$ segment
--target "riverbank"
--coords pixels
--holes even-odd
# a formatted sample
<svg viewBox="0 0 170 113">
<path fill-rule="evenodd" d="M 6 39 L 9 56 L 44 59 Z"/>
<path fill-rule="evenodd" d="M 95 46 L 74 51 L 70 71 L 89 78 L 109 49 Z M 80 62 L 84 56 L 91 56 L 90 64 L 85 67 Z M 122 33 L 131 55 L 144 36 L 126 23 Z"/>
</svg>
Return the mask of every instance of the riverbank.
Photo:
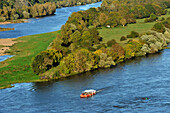
<svg viewBox="0 0 170 113">
<path fill-rule="evenodd" d="M 0 22 L 0 25 L 15 24 L 18 23 L 28 23 L 29 22 L 28 19 L 19 19 L 15 20 L 9 20 L 4 22 Z"/>
</svg>

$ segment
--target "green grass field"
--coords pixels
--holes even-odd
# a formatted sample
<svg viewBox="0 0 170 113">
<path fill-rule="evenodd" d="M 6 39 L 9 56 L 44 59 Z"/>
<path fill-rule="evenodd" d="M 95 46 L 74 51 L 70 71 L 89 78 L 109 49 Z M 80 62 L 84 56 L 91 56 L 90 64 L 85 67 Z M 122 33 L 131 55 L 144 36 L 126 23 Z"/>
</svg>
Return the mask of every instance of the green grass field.
<svg viewBox="0 0 170 113">
<path fill-rule="evenodd" d="M 141 34 L 142 33 L 146 32 L 151 29 L 156 22 L 154 22 L 144 23 L 144 19 L 137 19 L 137 23 L 135 24 L 129 24 L 123 28 L 122 26 L 117 27 L 113 28 L 108 28 L 102 27 L 102 29 L 98 29 L 99 32 L 101 37 L 103 37 L 103 42 L 105 43 L 110 40 L 113 39 L 115 39 L 118 43 L 122 43 L 127 41 L 120 42 L 121 35 L 122 36 L 128 36 L 126 35 L 130 34 L 131 31 L 135 31 Z M 161 16 L 160 15 L 159 20 L 163 17 L 165 18 L 170 17 L 170 14 L 165 15 Z"/>
<path fill-rule="evenodd" d="M 56 31 L 56 32 L 41 34 L 37 35 L 27 36 L 25 36 L 17 39 L 15 40 L 19 42 L 11 47 L 11 51 L 8 51 L 12 54 L 17 56 L 15 56 L 7 60 L 0 63 L 0 88 L 2 88 L 6 86 L 8 86 L 13 83 L 17 83 L 35 81 L 39 81 L 39 79 L 38 75 L 35 75 L 31 69 L 30 65 L 32 58 L 40 52 L 44 50 L 46 50 L 49 45 L 56 37 L 60 32 L 61 31 Z"/>
</svg>

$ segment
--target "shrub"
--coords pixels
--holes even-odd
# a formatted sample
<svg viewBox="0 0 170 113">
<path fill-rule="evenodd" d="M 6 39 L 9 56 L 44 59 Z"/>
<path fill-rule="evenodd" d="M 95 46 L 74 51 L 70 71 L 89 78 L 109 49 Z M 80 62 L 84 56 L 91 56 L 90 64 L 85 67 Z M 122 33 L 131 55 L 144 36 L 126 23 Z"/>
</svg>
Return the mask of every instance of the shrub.
<svg viewBox="0 0 170 113">
<path fill-rule="evenodd" d="M 113 39 L 107 42 L 107 46 L 110 47 L 115 44 L 118 43 Z"/>
<path fill-rule="evenodd" d="M 6 21 L 6 18 L 4 17 L 0 17 L 0 22 L 2 22 Z"/>
<path fill-rule="evenodd" d="M 57 66 L 58 64 L 59 66 L 60 61 L 62 58 L 62 54 L 56 50 L 52 49 L 44 51 L 43 51 L 38 54 L 38 55 L 33 58 L 31 66 L 35 74 L 41 74 L 45 72 L 53 67 Z"/>
<path fill-rule="evenodd" d="M 30 14 L 28 12 L 24 11 L 23 12 L 23 18 L 27 19 L 30 18 Z"/>
<path fill-rule="evenodd" d="M 96 49 L 92 47 L 88 47 L 88 50 L 91 51 L 96 51 Z"/>
<path fill-rule="evenodd" d="M 107 46 L 103 43 L 97 46 L 97 50 L 102 48 L 106 48 Z"/>
<path fill-rule="evenodd" d="M 120 39 L 120 41 L 123 41 L 128 39 L 124 36 L 123 35 Z"/>
<path fill-rule="evenodd" d="M 146 18 L 144 20 L 145 23 L 149 22 L 149 20 L 150 19 Z"/>
<path fill-rule="evenodd" d="M 170 29 L 170 21 L 165 20 L 161 22 L 164 26 Z"/>
<path fill-rule="evenodd" d="M 139 36 L 139 33 L 135 32 L 136 31 L 131 31 L 131 34 L 126 36 L 128 37 L 126 38 L 135 38 Z"/>
<path fill-rule="evenodd" d="M 145 23 L 150 22 L 156 21 L 158 18 L 155 14 L 152 13 L 148 19 L 147 17 L 144 21 Z"/>
<path fill-rule="evenodd" d="M 19 15 L 17 14 L 14 15 L 14 20 L 17 20 L 19 17 Z"/>
<path fill-rule="evenodd" d="M 163 24 L 161 23 L 157 23 L 153 26 L 152 30 L 162 33 L 166 32 L 165 31 L 165 28 Z"/>
<path fill-rule="evenodd" d="M 163 17 L 162 16 L 161 21 L 164 21 L 166 19 Z"/>
<path fill-rule="evenodd" d="M 151 21 L 149 22 L 152 22 L 158 19 L 158 17 L 154 14 L 152 13 L 150 16 L 149 20 Z"/>
<path fill-rule="evenodd" d="M 139 36 L 139 33 L 134 31 L 132 31 L 131 34 L 132 38 L 135 38 Z"/>
</svg>

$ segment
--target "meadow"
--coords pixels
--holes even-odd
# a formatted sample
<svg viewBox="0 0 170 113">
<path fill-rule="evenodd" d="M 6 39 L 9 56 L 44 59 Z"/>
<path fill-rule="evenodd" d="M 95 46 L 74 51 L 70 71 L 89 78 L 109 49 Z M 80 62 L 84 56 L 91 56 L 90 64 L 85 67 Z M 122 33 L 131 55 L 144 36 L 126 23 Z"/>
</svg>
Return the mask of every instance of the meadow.
<svg viewBox="0 0 170 113">
<path fill-rule="evenodd" d="M 38 54 L 40 52 L 44 50 L 46 50 L 49 45 L 56 37 L 60 32 L 61 31 L 58 31 L 49 33 L 34 35 L 21 37 L 16 39 L 15 41 L 19 42 L 15 44 L 11 47 L 11 50 L 7 51 L 10 54 L 15 55 L 15 56 L 5 61 L 1 62 L 0 63 L 0 88 L 10 87 L 10 84 L 17 83 L 27 82 L 40 81 L 39 78 L 39 76 L 34 74 L 30 66 L 30 64 L 32 60 L 32 58 Z"/>
<path fill-rule="evenodd" d="M 126 36 L 130 34 L 131 31 L 135 31 L 141 34 L 146 32 L 150 30 L 151 30 L 151 29 L 156 22 L 152 22 L 144 23 L 144 19 L 137 19 L 135 24 L 126 24 L 128 25 L 124 27 L 120 26 L 113 28 L 109 28 L 103 27 L 100 29 L 98 29 L 99 32 L 101 37 L 103 38 L 103 42 L 105 43 L 110 40 L 113 39 L 115 39 L 118 43 L 123 44 L 123 43 L 128 41 L 129 40 L 124 41 L 120 41 L 120 39 L 122 36 Z M 168 14 L 160 16 L 158 20 L 161 20 L 162 17 L 166 18 L 165 19 L 169 17 L 170 16 L 169 12 Z M 170 11 L 169 8 L 168 11 Z"/>
</svg>

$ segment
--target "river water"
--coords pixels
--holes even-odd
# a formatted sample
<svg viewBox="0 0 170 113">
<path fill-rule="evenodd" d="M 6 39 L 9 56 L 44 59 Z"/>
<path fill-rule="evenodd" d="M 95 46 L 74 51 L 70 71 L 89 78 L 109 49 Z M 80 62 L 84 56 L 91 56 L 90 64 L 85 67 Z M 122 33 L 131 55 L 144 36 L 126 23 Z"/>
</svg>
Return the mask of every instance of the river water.
<svg viewBox="0 0 170 113">
<path fill-rule="evenodd" d="M 65 24 L 65 23 L 68 19 L 68 17 L 73 13 L 71 12 L 76 12 L 82 10 L 86 10 L 92 7 L 100 7 L 100 6 L 102 2 L 98 2 L 98 3 L 89 4 L 80 6 L 68 7 L 57 9 L 55 15 L 42 18 L 36 19 L 29 19 L 29 22 L 27 23 L 10 24 L 6 25 L 0 25 L 0 27 L 9 28 L 15 28 L 15 30 L 9 31 L 0 32 L 0 39 L 9 38 L 17 38 L 22 36 L 38 34 L 43 33 L 51 32 L 55 31 L 60 30 L 61 26 Z M 5 60 L 10 57 L 13 57 L 8 55 L 9 56 L 0 56 L 0 62 Z"/>
<path fill-rule="evenodd" d="M 6 89 L 0 90 L 0 112 L 5 113 L 11 112 L 20 113 L 40 113 L 63 113 L 67 112 L 78 113 L 90 113 L 88 112 L 97 113 L 169 113 L 170 107 L 170 63 L 170 49 L 166 49 L 168 50 L 164 50 L 158 54 L 152 55 L 145 57 L 141 57 L 122 63 L 111 69 L 103 69 L 78 75 L 55 81 L 39 83 L 29 83 L 15 84 L 15 87 Z M 99 91 L 97 94 L 92 97 L 88 98 L 79 98 L 80 92 L 87 89 L 95 89 Z"/>
<path fill-rule="evenodd" d="M 150 55 L 146 57 L 141 57 L 122 63 L 111 69 L 103 69 L 77 75 L 63 79 L 55 81 L 39 83 L 27 83 L 15 84 L 15 87 L 6 89 L 0 90 L 0 113 L 63 113 L 67 112 L 78 113 L 90 113 L 88 112 L 97 113 L 169 113 L 170 107 L 170 49 L 166 49 L 158 54 Z M 83 99 L 79 97 L 82 91 L 88 89 L 97 89 L 98 93 L 92 97 Z"/>
</svg>

